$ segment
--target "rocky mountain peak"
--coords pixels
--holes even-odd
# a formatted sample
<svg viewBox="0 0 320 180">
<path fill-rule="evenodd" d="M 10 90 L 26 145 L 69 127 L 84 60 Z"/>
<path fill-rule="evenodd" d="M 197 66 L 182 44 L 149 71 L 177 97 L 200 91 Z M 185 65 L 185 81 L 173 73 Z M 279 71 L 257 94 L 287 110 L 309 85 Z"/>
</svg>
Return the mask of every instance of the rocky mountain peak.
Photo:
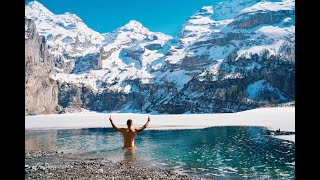
<svg viewBox="0 0 320 180">
<path fill-rule="evenodd" d="M 151 33 L 149 29 L 145 27 L 139 22 L 135 20 L 131 20 L 123 26 L 119 28 L 112 32 L 118 34 L 122 33 L 126 33 L 137 34 L 143 35 L 145 36 L 150 34 Z"/>
<path fill-rule="evenodd" d="M 25 12 L 26 16 L 28 16 L 30 18 L 29 16 L 32 15 L 36 17 L 37 16 L 50 16 L 55 15 L 44 6 L 40 3 L 36 1 L 32 1 L 28 3 L 25 7 Z"/>
<path fill-rule="evenodd" d="M 126 29 L 133 30 L 138 29 L 144 29 L 145 27 L 139 22 L 135 20 L 131 20 L 121 28 Z"/>
<path fill-rule="evenodd" d="M 186 46 L 193 43 L 196 40 L 204 34 L 209 34 L 211 31 L 211 25 L 214 21 L 211 18 L 212 15 L 214 11 L 213 10 L 213 6 L 203 6 L 200 10 L 190 17 L 183 25 L 179 33 L 178 37 L 181 38 L 181 42 L 183 46 Z"/>
<path fill-rule="evenodd" d="M 32 1 L 28 3 L 27 6 L 27 7 L 31 8 L 35 11 L 49 11 L 50 12 L 47 8 L 40 3 L 36 1 Z"/>
<path fill-rule="evenodd" d="M 83 22 L 81 18 L 75 14 L 68 12 L 64 13 L 63 15 L 71 19 L 74 19 L 79 22 Z"/>
<path fill-rule="evenodd" d="M 214 10 L 213 12 L 213 6 L 204 6 L 195 14 L 198 15 L 205 16 L 209 16 L 213 14 Z"/>
<path fill-rule="evenodd" d="M 235 18 L 235 16 L 239 14 L 242 10 L 255 4 L 261 1 L 262 0 L 240 0 L 242 1 L 236 0 L 228 0 L 230 1 L 225 1 L 217 3 L 214 6 L 214 12 L 212 15 L 212 19 L 214 19 L 216 21 L 231 19 Z"/>
</svg>

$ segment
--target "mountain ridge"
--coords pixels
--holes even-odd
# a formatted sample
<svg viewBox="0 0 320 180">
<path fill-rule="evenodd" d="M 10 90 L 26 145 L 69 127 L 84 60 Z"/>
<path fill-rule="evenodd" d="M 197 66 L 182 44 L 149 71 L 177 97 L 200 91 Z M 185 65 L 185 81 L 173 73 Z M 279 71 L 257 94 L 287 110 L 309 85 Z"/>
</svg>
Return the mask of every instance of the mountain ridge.
<svg viewBox="0 0 320 180">
<path fill-rule="evenodd" d="M 100 111 L 141 112 L 168 113 L 180 113 L 235 112 L 254 108 L 267 104 L 276 104 L 294 101 L 294 60 L 295 29 L 294 20 L 294 0 L 268 1 L 247 0 L 242 2 L 232 0 L 223 2 L 210 6 L 204 6 L 184 23 L 177 37 L 172 37 L 159 32 L 152 32 L 136 20 L 132 20 L 111 32 L 99 34 L 85 25 L 79 17 L 65 12 L 63 16 L 47 13 L 51 19 L 48 23 L 50 28 L 44 29 L 42 24 L 49 18 L 40 16 L 36 18 L 32 9 L 26 5 L 26 16 L 32 19 L 40 30 L 40 34 L 46 37 L 49 47 L 49 51 L 54 57 L 56 74 L 52 76 L 59 86 L 59 105 L 63 107 L 65 112 L 83 108 Z M 37 2 L 30 5 L 40 7 L 41 11 L 46 11 L 44 6 Z M 59 31 L 55 31 L 53 27 L 57 27 Z M 283 73 L 277 70 L 286 72 L 287 76 Z"/>
</svg>

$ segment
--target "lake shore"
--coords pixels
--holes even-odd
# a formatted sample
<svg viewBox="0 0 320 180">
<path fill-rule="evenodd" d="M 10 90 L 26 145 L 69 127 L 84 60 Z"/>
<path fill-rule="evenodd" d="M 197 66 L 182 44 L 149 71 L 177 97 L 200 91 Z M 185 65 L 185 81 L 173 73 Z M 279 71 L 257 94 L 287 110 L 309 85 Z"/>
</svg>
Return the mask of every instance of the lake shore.
<svg viewBox="0 0 320 180">
<path fill-rule="evenodd" d="M 295 132 L 295 107 L 271 107 L 267 108 L 259 108 L 251 110 L 234 113 L 197 114 L 175 114 L 151 115 L 151 122 L 146 130 L 190 129 L 198 129 L 219 126 L 262 126 L 273 131 L 280 129 L 282 131 Z M 115 124 L 119 127 L 125 127 L 127 119 L 132 119 L 134 126 L 138 127 L 144 125 L 147 119 L 147 114 L 125 113 L 103 113 L 88 111 L 65 114 L 51 114 L 47 115 L 25 116 L 25 130 L 64 129 L 95 128 L 112 127 L 108 119 L 109 115 L 111 115 Z M 273 137 L 295 142 L 295 135 L 285 135 L 283 136 L 275 136 Z"/>
<path fill-rule="evenodd" d="M 197 179 L 186 175 L 179 174 L 170 170 L 166 170 L 155 167 L 148 166 L 146 167 L 139 166 L 129 162 L 120 161 L 116 163 L 111 161 L 100 155 L 79 154 L 75 154 L 59 152 L 31 151 L 25 150 L 25 179 L 99 179 L 150 179 L 177 179 L 190 180 Z"/>
</svg>

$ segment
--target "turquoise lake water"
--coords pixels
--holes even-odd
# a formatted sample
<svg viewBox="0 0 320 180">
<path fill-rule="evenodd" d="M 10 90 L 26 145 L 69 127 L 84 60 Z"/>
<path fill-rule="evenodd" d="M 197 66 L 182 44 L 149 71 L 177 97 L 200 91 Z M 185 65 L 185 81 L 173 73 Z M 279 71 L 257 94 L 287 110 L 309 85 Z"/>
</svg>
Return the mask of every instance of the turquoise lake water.
<svg viewBox="0 0 320 180">
<path fill-rule="evenodd" d="M 167 169 L 172 169 L 179 172 L 199 177 L 221 179 L 294 179 L 295 165 L 295 144 L 289 141 L 282 140 L 273 138 L 267 135 L 267 129 L 260 127 L 242 127 L 215 127 L 203 129 L 185 130 L 146 130 L 138 134 L 135 140 L 136 149 L 134 153 L 121 149 L 123 142 L 122 135 L 111 128 L 96 128 L 64 130 L 45 130 L 25 131 L 25 141 L 26 149 L 31 150 L 57 150 L 75 153 L 83 153 L 102 154 L 116 162 L 122 160 L 134 163 L 145 163 Z"/>
</svg>

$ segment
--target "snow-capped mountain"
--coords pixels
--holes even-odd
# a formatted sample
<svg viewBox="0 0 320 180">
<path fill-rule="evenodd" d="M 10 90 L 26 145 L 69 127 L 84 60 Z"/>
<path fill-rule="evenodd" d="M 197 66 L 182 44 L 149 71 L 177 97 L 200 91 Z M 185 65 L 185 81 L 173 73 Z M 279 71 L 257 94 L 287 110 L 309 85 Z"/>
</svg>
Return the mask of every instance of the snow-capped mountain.
<svg viewBox="0 0 320 180">
<path fill-rule="evenodd" d="M 295 30 L 294 15 L 295 11 L 294 0 L 274 1 L 270 2 L 264 1 L 261 2 L 249 0 L 247 1 L 228 1 L 219 3 L 215 6 L 202 8 L 198 13 L 190 18 L 183 27 L 181 33 L 181 41 L 190 37 L 194 39 L 173 53 L 180 52 L 180 58 L 175 58 L 175 62 L 171 61 L 169 62 L 180 64 L 179 68 L 186 69 L 194 75 L 184 88 L 176 95 L 168 100 L 164 101 L 162 105 L 155 107 L 156 111 L 179 113 L 185 112 L 187 106 L 190 112 L 230 112 L 251 108 L 263 104 L 284 102 L 294 100 L 295 58 Z M 200 22 L 205 24 L 201 30 L 195 23 L 189 21 L 196 19 L 206 19 Z M 167 59 L 171 59 L 170 55 Z"/>
<path fill-rule="evenodd" d="M 87 27 L 81 19 L 75 15 L 70 13 L 55 15 L 38 2 L 34 1 L 26 5 L 26 17 L 33 20 L 37 27 L 39 34 L 46 37 L 50 53 L 56 55 L 58 71 L 59 72 L 55 78 L 65 81 L 82 82 L 92 86 L 95 90 L 102 89 L 106 86 L 115 82 L 115 78 L 119 80 L 118 83 L 114 84 L 111 89 L 120 91 L 125 89 L 120 83 L 130 76 L 130 80 L 138 78 L 143 79 L 148 82 L 151 77 L 150 71 L 157 71 L 161 69 L 162 63 L 153 62 L 164 56 L 166 49 L 165 43 L 173 37 L 157 32 L 151 32 L 140 23 L 134 20 L 132 20 L 123 26 L 110 33 L 100 34 Z M 102 85 L 98 82 L 103 82 L 108 84 Z M 88 77 L 95 80 L 88 81 Z M 60 64 L 69 64 L 63 66 Z"/>
<path fill-rule="evenodd" d="M 49 47 L 49 52 L 54 55 L 57 60 L 57 66 L 61 71 L 70 72 L 74 65 L 75 60 L 79 57 L 83 56 L 87 54 L 99 52 L 99 51 L 103 37 L 101 34 L 89 28 L 77 15 L 67 12 L 63 14 L 55 15 L 40 3 L 36 1 L 32 1 L 25 6 L 25 16 L 35 22 L 39 35 L 45 36 Z"/>
<path fill-rule="evenodd" d="M 150 31 L 137 21 L 132 20 L 123 26 L 110 33 L 104 35 L 104 39 L 99 53 L 91 58 L 87 54 L 86 58 L 76 60 L 75 67 L 71 74 L 65 73 L 59 73 L 55 78 L 64 81 L 88 83 L 95 91 L 102 91 L 106 89 L 119 92 L 120 91 L 127 93 L 132 89 L 130 83 L 128 85 L 127 81 L 139 80 L 143 83 L 148 83 L 153 81 L 155 72 L 161 71 L 163 64 L 161 61 L 167 48 L 166 44 L 172 37 L 164 34 Z M 94 68 L 90 69 L 90 65 L 83 62 L 91 62 L 95 61 L 100 64 L 100 68 Z M 93 80 L 88 82 L 88 78 Z"/>
<path fill-rule="evenodd" d="M 254 108 L 266 104 L 275 104 L 294 100 L 295 58 L 295 0 L 274 0 L 270 1 L 248 0 L 241 1 L 235 0 L 230 0 L 210 6 L 204 6 L 184 23 L 177 37 L 173 38 L 160 32 L 152 32 L 138 21 L 132 20 L 123 26 L 111 32 L 100 34 L 86 26 L 80 18 L 73 14 L 67 13 L 59 15 L 55 15 L 39 3 L 35 1 L 26 5 L 26 17 L 34 21 L 38 32 L 46 38 L 49 52 L 56 58 L 55 68 L 57 73 L 51 77 L 57 81 L 59 88 L 59 104 L 67 111 L 77 108 L 84 108 L 100 111 L 151 112 L 169 113 L 204 112 L 232 112 Z"/>
</svg>

